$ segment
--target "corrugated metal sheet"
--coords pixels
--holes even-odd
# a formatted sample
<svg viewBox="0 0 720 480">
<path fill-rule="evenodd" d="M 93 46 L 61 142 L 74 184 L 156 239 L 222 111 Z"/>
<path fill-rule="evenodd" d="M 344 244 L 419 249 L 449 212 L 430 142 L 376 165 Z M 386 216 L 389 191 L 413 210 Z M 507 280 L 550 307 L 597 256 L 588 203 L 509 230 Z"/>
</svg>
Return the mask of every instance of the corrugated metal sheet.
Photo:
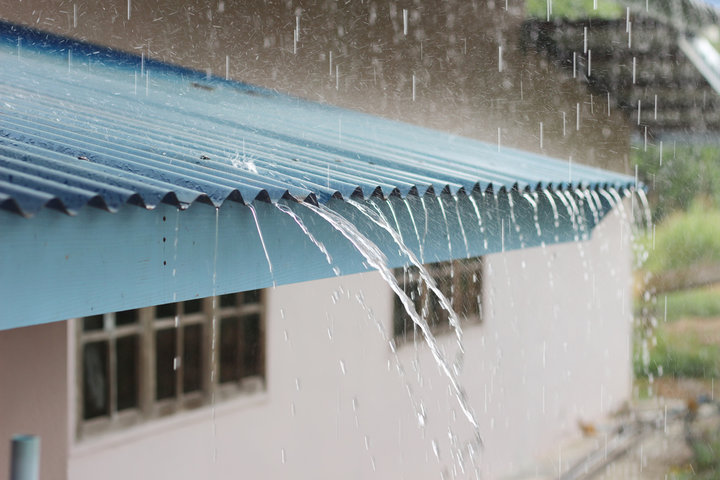
<svg viewBox="0 0 720 480">
<path fill-rule="evenodd" d="M 633 178 L 574 164 L 570 183 L 567 162 L 480 142 L 342 109 L 309 102 L 253 86 L 225 80 L 6 24 L 0 24 L 0 175 L 0 207 L 28 216 L 50 207 L 73 215 L 86 204 L 113 212 L 127 203 L 152 208 L 163 202 L 183 207 L 198 201 L 218 206 L 228 199 L 239 202 L 274 201 L 284 197 L 324 202 L 332 197 L 408 195 L 446 191 L 453 194 L 475 190 L 598 187 L 628 188 Z"/>
</svg>

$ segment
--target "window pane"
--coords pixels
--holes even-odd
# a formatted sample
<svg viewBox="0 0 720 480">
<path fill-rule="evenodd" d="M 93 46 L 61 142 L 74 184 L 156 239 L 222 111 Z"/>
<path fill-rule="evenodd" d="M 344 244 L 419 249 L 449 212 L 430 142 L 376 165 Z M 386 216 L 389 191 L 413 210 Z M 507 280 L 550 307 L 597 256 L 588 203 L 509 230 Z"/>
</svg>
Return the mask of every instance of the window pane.
<svg viewBox="0 0 720 480">
<path fill-rule="evenodd" d="M 261 325 L 260 316 L 258 314 L 247 316 L 242 319 L 242 335 L 241 342 L 242 346 L 241 355 L 241 378 L 245 377 L 262 375 L 263 371 L 262 366 L 262 356 L 263 348 L 261 332 Z"/>
<path fill-rule="evenodd" d="M 175 328 L 159 330 L 156 333 L 156 398 L 159 400 L 176 396 L 176 385 L 175 378 L 176 372 L 174 367 L 176 338 L 177 333 Z"/>
<path fill-rule="evenodd" d="M 116 326 L 126 325 L 130 324 L 137 323 L 139 310 L 127 310 L 125 311 L 117 312 L 115 315 L 115 322 Z"/>
<path fill-rule="evenodd" d="M 237 304 L 237 294 L 227 294 L 229 295 L 224 295 L 220 296 L 220 306 L 223 307 L 229 307 L 236 306 Z"/>
<path fill-rule="evenodd" d="M 239 317 L 229 317 L 221 320 L 220 327 L 220 383 L 234 381 L 240 379 L 239 360 L 239 350 L 238 346 L 239 338 Z"/>
<path fill-rule="evenodd" d="M 130 408 L 136 408 L 138 405 L 138 352 L 139 338 L 136 334 L 129 336 L 121 337 L 116 340 L 117 370 L 117 407 L 118 411 Z"/>
<path fill-rule="evenodd" d="M 184 328 L 183 351 L 183 358 L 182 362 L 183 368 L 183 392 L 199 391 L 202 387 L 202 378 L 201 374 L 202 366 L 201 358 L 202 352 L 202 325 L 191 325 Z"/>
<path fill-rule="evenodd" d="M 184 313 L 187 314 L 201 312 L 203 307 L 203 303 L 202 299 L 196 299 L 194 300 L 185 301 L 183 304 Z"/>
<path fill-rule="evenodd" d="M 104 341 L 85 344 L 83 351 L 83 419 L 89 419 L 105 415 L 109 415 L 109 392 L 108 369 L 108 343 Z"/>
<path fill-rule="evenodd" d="M 104 322 L 103 315 L 94 315 L 96 316 L 85 317 L 83 320 L 83 331 L 89 331 L 102 330 L 104 326 Z"/>
<path fill-rule="evenodd" d="M 255 290 L 251 290 L 243 293 L 243 304 L 258 303 L 261 301 L 261 292 L 260 288 Z"/>
<path fill-rule="evenodd" d="M 175 303 L 168 303 L 170 304 L 158 305 L 156 308 L 155 317 L 156 319 L 161 318 L 175 317 L 177 313 L 177 307 Z"/>
</svg>

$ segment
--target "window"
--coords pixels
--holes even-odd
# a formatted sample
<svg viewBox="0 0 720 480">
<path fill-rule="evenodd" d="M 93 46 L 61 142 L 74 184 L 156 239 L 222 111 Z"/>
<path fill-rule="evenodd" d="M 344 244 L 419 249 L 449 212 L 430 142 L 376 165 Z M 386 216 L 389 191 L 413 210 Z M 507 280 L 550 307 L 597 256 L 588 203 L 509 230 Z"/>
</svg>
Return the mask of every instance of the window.
<svg viewBox="0 0 720 480">
<path fill-rule="evenodd" d="M 450 302 L 461 321 L 465 323 L 480 323 L 482 319 L 482 256 L 469 259 L 434 263 L 424 265 L 440 290 Z M 429 291 L 428 287 L 421 277 L 417 267 L 395 269 L 395 275 L 399 284 L 414 303 L 416 311 L 425 318 L 434 333 L 440 334 L 451 329 L 448 312 L 443 308 L 435 294 Z M 403 340 L 414 337 L 416 326 L 405 310 L 400 299 L 395 296 L 393 332 L 396 339 Z"/>
<path fill-rule="evenodd" d="M 209 404 L 214 401 L 264 389 L 264 334 L 262 290 L 245 292 L 88 317 L 77 320 L 78 438 L 133 425 L 150 419 Z"/>
</svg>

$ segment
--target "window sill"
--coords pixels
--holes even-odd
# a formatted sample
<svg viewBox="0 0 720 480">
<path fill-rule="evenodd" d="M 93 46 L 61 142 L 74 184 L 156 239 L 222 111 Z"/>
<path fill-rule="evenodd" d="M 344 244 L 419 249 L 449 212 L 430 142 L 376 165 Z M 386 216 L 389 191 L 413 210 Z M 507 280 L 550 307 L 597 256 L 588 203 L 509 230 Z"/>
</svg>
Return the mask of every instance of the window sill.
<svg viewBox="0 0 720 480">
<path fill-rule="evenodd" d="M 222 417 L 233 414 L 251 408 L 267 405 L 269 401 L 269 396 L 266 390 L 250 394 L 237 396 L 231 400 L 225 400 L 218 402 L 215 406 L 209 405 L 195 409 L 179 412 L 171 416 L 157 418 L 129 428 L 92 436 L 75 441 L 70 450 L 70 457 L 82 457 L 100 452 L 133 442 L 140 439 L 154 436 L 192 425 L 213 422 L 213 410 L 216 422 Z"/>
</svg>

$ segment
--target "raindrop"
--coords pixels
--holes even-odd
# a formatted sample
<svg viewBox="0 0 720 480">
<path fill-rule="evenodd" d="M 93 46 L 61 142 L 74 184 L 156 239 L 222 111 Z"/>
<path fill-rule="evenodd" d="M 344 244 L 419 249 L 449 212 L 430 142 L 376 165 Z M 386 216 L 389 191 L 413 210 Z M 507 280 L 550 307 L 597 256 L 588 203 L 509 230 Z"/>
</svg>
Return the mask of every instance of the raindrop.
<svg viewBox="0 0 720 480">
<path fill-rule="evenodd" d="M 339 364 L 342 375 L 346 375 L 346 366 L 344 361 L 340 359 Z"/>
<path fill-rule="evenodd" d="M 576 103 L 576 131 L 579 131 L 580 127 L 580 103 Z"/>
</svg>

